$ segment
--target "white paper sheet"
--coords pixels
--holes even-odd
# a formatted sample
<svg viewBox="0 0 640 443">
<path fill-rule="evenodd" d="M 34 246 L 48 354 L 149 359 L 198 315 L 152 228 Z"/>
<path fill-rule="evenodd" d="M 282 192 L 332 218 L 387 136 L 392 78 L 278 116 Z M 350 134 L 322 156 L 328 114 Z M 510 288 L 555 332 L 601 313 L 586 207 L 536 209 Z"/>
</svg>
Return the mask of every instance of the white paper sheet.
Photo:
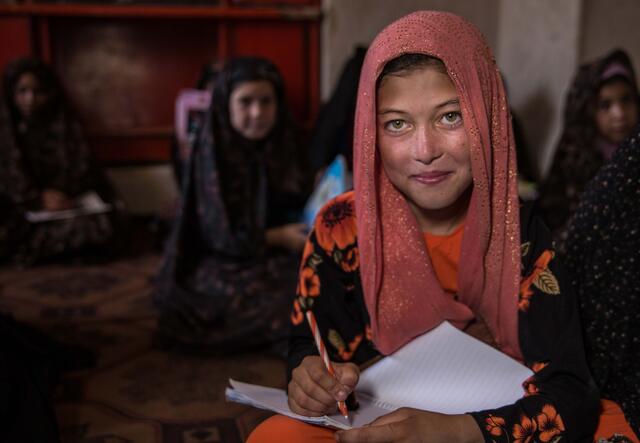
<svg viewBox="0 0 640 443">
<path fill-rule="evenodd" d="M 375 400 L 364 394 L 358 396 L 359 408 L 355 411 L 349 411 L 349 420 L 338 414 L 329 416 L 313 417 L 302 416 L 294 413 L 289 409 L 287 402 L 287 395 L 284 390 L 239 382 L 230 378 L 231 388 L 227 388 L 225 393 L 227 400 L 241 403 L 272 411 L 303 421 L 314 424 L 322 425 L 338 429 L 347 429 L 364 426 L 377 418 L 394 410 L 377 405 Z"/>
<path fill-rule="evenodd" d="M 436 328 L 418 337 L 391 355 L 386 357 L 362 372 L 357 389 L 389 404 L 422 409 L 451 414 L 456 414 L 495 408 L 513 403 L 523 396 L 522 382 L 533 374 L 531 370 L 508 356 L 459 330 L 446 321 Z"/>
<path fill-rule="evenodd" d="M 382 359 L 362 372 L 356 391 L 360 408 L 356 411 L 351 411 L 349 424 L 341 415 L 326 417 L 304 417 L 293 413 L 288 409 L 286 391 L 229 380 L 231 387 L 226 390 L 227 399 L 267 409 L 307 422 L 343 429 L 365 425 L 377 418 L 400 407 L 410 407 L 450 414 L 456 414 L 496 408 L 513 403 L 523 396 L 522 382 L 533 374 L 530 369 L 502 353 L 457 329 L 446 321 L 438 327 L 415 339 L 393 354 Z"/>
<path fill-rule="evenodd" d="M 67 219 L 79 216 L 103 213 L 110 211 L 113 207 L 109 204 L 104 202 L 96 192 L 91 191 L 79 196 L 76 200 L 77 207 L 69 210 L 51 211 L 44 210 L 40 211 L 32 211 L 26 212 L 25 217 L 30 223 L 38 223 L 42 222 Z"/>
</svg>

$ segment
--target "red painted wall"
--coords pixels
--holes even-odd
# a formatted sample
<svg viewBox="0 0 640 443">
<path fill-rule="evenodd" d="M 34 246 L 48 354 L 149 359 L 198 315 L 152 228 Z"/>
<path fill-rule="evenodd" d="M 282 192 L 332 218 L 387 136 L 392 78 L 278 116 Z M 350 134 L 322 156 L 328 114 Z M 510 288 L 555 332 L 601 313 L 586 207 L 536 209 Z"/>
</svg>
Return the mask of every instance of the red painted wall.
<svg viewBox="0 0 640 443">
<path fill-rule="evenodd" d="M 0 16 L 0 51 L 0 67 L 3 72 L 7 63 L 13 59 L 31 54 L 32 50 L 29 19 L 25 17 Z"/>
</svg>

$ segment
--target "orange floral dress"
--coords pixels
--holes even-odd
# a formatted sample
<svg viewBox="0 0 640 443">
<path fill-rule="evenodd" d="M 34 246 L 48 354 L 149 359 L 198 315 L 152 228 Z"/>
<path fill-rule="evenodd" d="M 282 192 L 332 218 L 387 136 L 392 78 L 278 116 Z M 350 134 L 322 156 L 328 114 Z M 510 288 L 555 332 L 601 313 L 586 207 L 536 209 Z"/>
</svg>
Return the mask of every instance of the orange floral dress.
<svg viewBox="0 0 640 443">
<path fill-rule="evenodd" d="M 525 362 L 535 374 L 523 384 L 523 397 L 515 403 L 497 409 L 471 412 L 488 442 L 521 442 L 590 441 L 598 421 L 595 412 L 598 397 L 585 362 L 576 301 L 564 283 L 566 278 L 551 248 L 551 239 L 548 231 L 531 213 L 530 207 L 521 207 L 522 269 L 518 310 L 521 347 Z M 326 205 L 318 216 L 305 248 L 300 268 L 297 294 L 291 314 L 292 328 L 287 375 L 308 355 L 317 355 L 314 342 L 304 318 L 304 310 L 313 310 L 332 360 L 363 364 L 379 355 L 373 342 L 359 274 L 359 263 L 354 198 L 352 192 L 337 197 Z"/>
</svg>

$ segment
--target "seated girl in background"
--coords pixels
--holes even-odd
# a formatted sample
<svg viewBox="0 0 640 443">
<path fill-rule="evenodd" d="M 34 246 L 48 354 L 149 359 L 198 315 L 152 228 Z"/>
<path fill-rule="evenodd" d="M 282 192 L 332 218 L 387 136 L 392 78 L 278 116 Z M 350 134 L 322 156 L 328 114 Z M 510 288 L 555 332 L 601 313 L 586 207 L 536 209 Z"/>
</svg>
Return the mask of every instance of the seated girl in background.
<svg viewBox="0 0 640 443">
<path fill-rule="evenodd" d="M 75 208 L 77 197 L 91 191 L 96 192 L 106 203 L 114 203 L 115 195 L 105 176 L 96 166 L 79 124 L 69 110 L 60 85 L 52 70 L 41 61 L 33 58 L 24 58 L 10 63 L 4 72 L 3 85 L 3 99 L 0 105 L 0 203 L 2 207 L 2 218 L 0 222 L 0 258 L 11 258 L 23 264 L 29 264 L 43 259 L 80 254 L 89 251 L 100 254 L 111 253 L 117 219 L 115 213 L 81 216 L 60 220 L 35 223 L 30 223 L 24 218 L 27 211 L 57 211 Z"/>
<path fill-rule="evenodd" d="M 592 179 L 601 166 L 610 159 L 620 143 L 628 137 L 639 120 L 640 97 L 638 91 L 634 70 L 630 58 L 623 50 L 616 50 L 596 61 L 582 65 L 578 71 L 567 97 L 564 112 L 564 128 L 555 152 L 553 164 L 540 190 L 540 206 L 546 221 L 556 240 L 562 242 L 566 239 L 566 224 L 577 208 L 580 196 L 588 181 Z"/>
<path fill-rule="evenodd" d="M 598 395 L 585 362 L 576 302 L 559 261 L 555 259 L 548 231 L 527 205 L 521 207 L 517 196 L 515 145 L 503 84 L 489 47 L 478 30 L 460 17 L 444 12 L 415 12 L 395 22 L 380 33 L 368 51 L 360 81 L 355 130 L 354 155 L 355 191 L 341 196 L 326 205 L 318 217 L 302 257 L 298 293 L 291 316 L 293 327 L 290 343 L 288 396 L 290 409 L 301 415 L 317 416 L 336 412 L 336 400 L 344 400 L 358 383 L 360 365 L 380 355 L 387 355 L 446 320 L 530 367 L 536 373 L 524 383 L 521 400 L 497 409 L 454 415 L 404 408 L 382 417 L 366 427 L 338 432 L 275 415 L 256 429 L 248 441 L 304 441 L 383 442 L 396 441 L 460 442 L 589 441 L 598 421 Z M 303 312 L 309 308 L 314 314 L 338 376 L 336 381 L 325 371 Z"/>
<path fill-rule="evenodd" d="M 186 351 L 213 353 L 234 351 L 282 339 L 285 334 L 290 295 L 296 286 L 295 269 L 306 238 L 305 226 L 295 222 L 300 219 L 310 184 L 304 152 L 298 142 L 286 104 L 283 80 L 276 67 L 269 61 L 259 58 L 244 57 L 231 60 L 217 76 L 213 90 L 212 102 L 200 140 L 196 143 L 184 173 L 181 205 L 164 254 L 164 261 L 156 281 L 155 299 L 161 311 L 157 337 L 161 345 Z"/>
</svg>

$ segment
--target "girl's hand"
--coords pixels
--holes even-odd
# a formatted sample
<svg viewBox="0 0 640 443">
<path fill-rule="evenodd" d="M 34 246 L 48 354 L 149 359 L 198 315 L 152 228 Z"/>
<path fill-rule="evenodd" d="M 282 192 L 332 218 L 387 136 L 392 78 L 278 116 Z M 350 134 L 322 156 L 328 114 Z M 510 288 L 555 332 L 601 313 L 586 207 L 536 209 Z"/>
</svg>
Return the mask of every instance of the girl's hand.
<svg viewBox="0 0 640 443">
<path fill-rule="evenodd" d="M 401 408 L 387 415 L 380 417 L 367 426 L 346 431 L 340 431 L 336 433 L 336 440 L 342 443 L 353 443 L 362 442 L 372 443 L 393 442 L 416 443 L 426 442 L 433 443 L 443 443 L 456 442 L 467 443 L 484 442 L 483 436 L 475 420 L 469 415 L 448 415 L 409 408 Z"/>
<path fill-rule="evenodd" d="M 358 367 L 351 363 L 332 363 L 337 379 L 329 374 L 320 356 L 308 356 L 292 371 L 292 378 L 288 387 L 288 401 L 290 409 L 297 414 L 307 416 L 319 416 L 337 413 L 337 401 L 345 401 L 357 384 L 360 372 Z"/>
<path fill-rule="evenodd" d="M 307 236 L 307 225 L 303 223 L 292 223 L 268 229 L 266 232 L 266 241 L 268 245 L 282 247 L 288 249 L 294 252 L 301 252 L 304 248 Z"/>
<path fill-rule="evenodd" d="M 67 195 L 60 191 L 53 189 L 46 189 L 42 191 L 41 198 L 43 210 L 53 211 L 57 211 L 69 209 L 73 208 L 75 206 L 73 201 Z"/>
</svg>

